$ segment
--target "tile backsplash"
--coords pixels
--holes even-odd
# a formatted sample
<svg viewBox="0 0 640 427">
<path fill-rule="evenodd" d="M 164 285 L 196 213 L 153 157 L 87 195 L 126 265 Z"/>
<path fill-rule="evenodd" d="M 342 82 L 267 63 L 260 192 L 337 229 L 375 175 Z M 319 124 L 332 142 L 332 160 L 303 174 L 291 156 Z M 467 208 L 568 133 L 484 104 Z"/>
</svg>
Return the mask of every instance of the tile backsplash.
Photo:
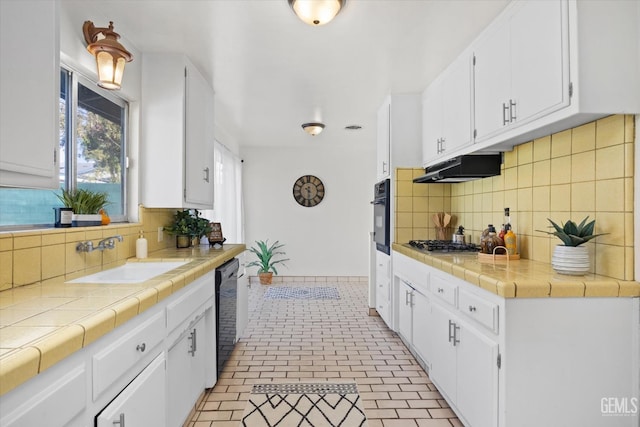
<svg viewBox="0 0 640 427">
<path fill-rule="evenodd" d="M 0 233 L 0 291 L 33 283 L 43 282 L 62 277 L 71 279 L 125 263 L 127 259 L 135 256 L 135 246 L 139 231 L 143 230 L 150 252 L 175 245 L 175 238 L 164 233 L 163 242 L 158 242 L 158 228 L 170 224 L 176 209 L 148 209 L 140 207 L 140 223 L 113 224 L 97 227 L 76 227 Z M 77 243 L 88 240 L 96 241 L 118 234 L 123 236 L 123 242 L 117 242 L 114 250 L 97 251 L 86 253 L 76 252 Z"/>
<path fill-rule="evenodd" d="M 460 225 L 464 226 L 468 241 L 478 243 L 482 231 L 490 223 L 499 228 L 503 221 L 503 209 L 509 206 L 514 230 L 518 237 L 518 247 L 521 257 L 549 263 L 553 250 L 560 240 L 535 230 L 546 230 L 550 224 L 547 218 L 563 223 L 570 219 L 577 222 L 588 216 L 596 221 L 596 233 L 608 233 L 587 244 L 592 258 L 592 272 L 623 280 L 634 280 L 634 150 L 635 120 L 633 115 L 614 115 L 519 145 L 512 152 L 505 152 L 501 175 L 458 184 L 413 184 L 411 178 L 423 174 L 423 169 L 396 169 L 396 203 L 395 242 L 404 243 L 411 239 L 434 239 L 436 232 L 430 217 L 437 212 L 449 212 L 454 216 L 449 235 Z"/>
</svg>

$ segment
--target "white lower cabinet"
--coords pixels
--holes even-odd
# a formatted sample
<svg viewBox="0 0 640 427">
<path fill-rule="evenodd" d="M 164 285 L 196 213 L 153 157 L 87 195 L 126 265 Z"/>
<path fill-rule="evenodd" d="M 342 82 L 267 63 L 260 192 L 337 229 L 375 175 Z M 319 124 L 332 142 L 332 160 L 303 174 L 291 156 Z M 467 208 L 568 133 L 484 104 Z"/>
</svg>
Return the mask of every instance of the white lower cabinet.
<svg viewBox="0 0 640 427">
<path fill-rule="evenodd" d="M 397 332 L 408 347 L 411 347 L 413 342 L 413 297 L 415 290 L 410 285 L 403 281 L 400 281 L 399 286 L 398 317 Z"/>
<path fill-rule="evenodd" d="M 138 426 L 169 427 L 181 427 L 201 393 L 216 384 L 215 321 L 215 271 L 211 271 L 118 327 L 112 331 L 0 397 L 0 427 L 15 427 L 45 426 L 50 427 L 134 427 Z"/>
<path fill-rule="evenodd" d="M 431 301 L 428 297 L 419 292 L 414 292 L 413 297 L 413 302 L 412 325 L 413 330 L 412 339 L 413 351 L 419 362 L 426 368 L 428 367 L 431 359 L 431 329 L 429 328 L 430 322 Z"/>
<path fill-rule="evenodd" d="M 86 391 L 87 375 L 84 363 L 62 370 L 59 375 L 55 373 L 48 378 L 51 382 L 44 388 L 29 396 L 17 406 L 5 405 L 5 399 L 0 400 L 0 426 L 7 427 L 48 426 L 62 425 L 66 426 L 82 424 L 78 423 L 71 423 L 72 419 L 82 412 L 86 406 Z"/>
<path fill-rule="evenodd" d="M 194 403 L 205 388 L 205 365 L 207 360 L 204 346 L 198 346 L 203 344 L 206 338 L 205 318 L 203 316 L 190 328 L 183 334 L 179 340 L 167 353 L 167 391 L 169 405 L 168 406 L 169 415 L 168 416 L 169 426 L 179 426 L 183 424 L 194 405 Z"/>
<path fill-rule="evenodd" d="M 96 417 L 96 427 L 104 427 L 147 426 L 162 427 L 166 426 L 165 412 L 159 409 L 159 405 L 165 401 L 165 360 L 164 353 L 161 353 Z"/>
<path fill-rule="evenodd" d="M 93 356 L 93 394 L 95 400 L 115 382 L 124 375 L 131 372 L 132 368 L 140 361 L 152 352 L 162 343 L 165 333 L 165 315 L 162 310 L 138 327 L 124 335 L 114 343 L 106 347 Z"/>
<path fill-rule="evenodd" d="M 393 328 L 392 318 L 391 297 L 391 257 L 383 252 L 376 251 L 376 310 L 380 316 L 390 328 Z"/>
<path fill-rule="evenodd" d="M 439 303 L 433 301 L 431 315 L 432 339 L 429 376 L 439 389 L 460 412 L 465 421 L 472 427 L 497 426 L 498 378 L 498 344 L 496 339 L 492 339 L 474 329 L 472 325 L 457 314 Z"/>
<path fill-rule="evenodd" d="M 577 298 L 504 298 L 443 271 L 393 251 L 394 299 L 397 331 L 465 426 L 476 427 L 536 427 L 543 426 L 640 427 L 640 412 L 637 399 L 640 394 L 640 303 L 639 297 Z"/>
</svg>

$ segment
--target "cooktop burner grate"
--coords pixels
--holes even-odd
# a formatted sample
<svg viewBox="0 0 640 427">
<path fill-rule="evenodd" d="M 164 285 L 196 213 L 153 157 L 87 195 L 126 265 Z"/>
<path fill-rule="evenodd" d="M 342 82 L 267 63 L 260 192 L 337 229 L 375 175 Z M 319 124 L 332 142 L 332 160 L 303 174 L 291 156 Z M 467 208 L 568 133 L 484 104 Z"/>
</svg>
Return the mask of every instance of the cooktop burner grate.
<svg viewBox="0 0 640 427">
<path fill-rule="evenodd" d="M 480 246 L 472 243 L 457 243 L 447 240 L 411 240 L 408 245 L 421 250 L 443 252 L 476 252 L 480 251 Z"/>
</svg>

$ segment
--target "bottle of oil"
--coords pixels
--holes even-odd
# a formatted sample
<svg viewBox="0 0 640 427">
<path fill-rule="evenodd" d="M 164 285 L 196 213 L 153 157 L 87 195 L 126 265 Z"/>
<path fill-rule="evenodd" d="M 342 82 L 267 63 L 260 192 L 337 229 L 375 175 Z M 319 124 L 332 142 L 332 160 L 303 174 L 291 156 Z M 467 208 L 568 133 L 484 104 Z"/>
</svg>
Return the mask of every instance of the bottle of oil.
<svg viewBox="0 0 640 427">
<path fill-rule="evenodd" d="M 510 208 L 504 208 L 504 220 L 505 222 L 504 227 L 505 233 L 503 238 L 505 247 L 507 248 L 507 252 L 509 255 L 513 255 L 517 254 L 517 239 L 515 234 L 513 231 L 510 219 Z"/>
<path fill-rule="evenodd" d="M 504 225 L 507 229 L 505 234 L 504 239 L 505 246 L 509 255 L 513 255 L 517 254 L 517 238 L 511 227 L 510 223 L 509 225 Z"/>
</svg>

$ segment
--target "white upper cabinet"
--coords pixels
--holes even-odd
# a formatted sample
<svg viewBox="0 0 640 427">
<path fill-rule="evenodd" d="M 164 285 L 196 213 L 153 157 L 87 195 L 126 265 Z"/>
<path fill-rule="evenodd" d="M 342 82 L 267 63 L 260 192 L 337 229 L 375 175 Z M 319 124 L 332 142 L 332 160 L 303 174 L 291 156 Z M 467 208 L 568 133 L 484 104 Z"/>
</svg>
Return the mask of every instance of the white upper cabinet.
<svg viewBox="0 0 640 427">
<path fill-rule="evenodd" d="M 454 61 L 423 93 L 423 136 L 422 140 L 423 148 L 423 165 L 445 154 L 453 152 L 459 148 L 468 145 L 472 142 L 471 125 L 472 110 L 471 57 L 466 51 Z"/>
<path fill-rule="evenodd" d="M 60 89 L 59 38 L 59 1 L 22 0 L 18 1 L 0 1 L 0 107 L 0 186 L 56 189 L 59 185 L 59 161 L 57 157 L 59 138 L 59 97 Z"/>
<path fill-rule="evenodd" d="M 475 116 L 476 140 L 481 141 L 500 131 L 505 127 L 515 127 L 567 105 L 569 100 L 567 25 L 568 23 L 566 3 L 558 1 L 547 1 L 543 2 L 521 2 L 511 9 L 509 14 L 494 24 L 486 34 L 474 47 L 475 65 L 474 69 L 475 89 Z"/>
<path fill-rule="evenodd" d="M 422 125 L 421 118 L 421 94 L 394 94 L 388 96 L 378 111 L 377 160 L 377 179 L 380 180 L 391 177 L 393 170 L 398 167 L 418 167 L 420 158 Z"/>
<path fill-rule="evenodd" d="M 514 0 L 460 56 L 470 55 L 471 65 L 470 81 L 464 82 L 462 65 L 459 69 L 455 62 L 441 74 L 423 94 L 423 165 L 427 166 L 459 154 L 510 150 L 515 145 L 586 123 L 611 114 L 640 114 L 640 32 L 639 6 L 637 2 L 596 0 L 586 1 L 561 0 L 535 1 Z M 462 110 L 463 103 L 458 100 L 470 98 L 470 110 Z M 471 135 L 470 143 L 466 143 L 466 135 Z M 454 137 L 449 132 L 462 132 Z"/>
<path fill-rule="evenodd" d="M 376 174 L 378 181 L 390 177 L 390 147 L 391 143 L 390 126 L 390 111 L 391 107 L 390 102 L 385 101 L 385 103 L 378 109 L 377 124 L 377 153 Z"/>
<path fill-rule="evenodd" d="M 213 89 L 186 56 L 179 54 L 144 54 L 143 61 L 141 123 L 141 190 L 140 199 L 145 207 L 161 207 L 211 209 L 213 205 L 213 146 L 214 142 Z"/>
</svg>

